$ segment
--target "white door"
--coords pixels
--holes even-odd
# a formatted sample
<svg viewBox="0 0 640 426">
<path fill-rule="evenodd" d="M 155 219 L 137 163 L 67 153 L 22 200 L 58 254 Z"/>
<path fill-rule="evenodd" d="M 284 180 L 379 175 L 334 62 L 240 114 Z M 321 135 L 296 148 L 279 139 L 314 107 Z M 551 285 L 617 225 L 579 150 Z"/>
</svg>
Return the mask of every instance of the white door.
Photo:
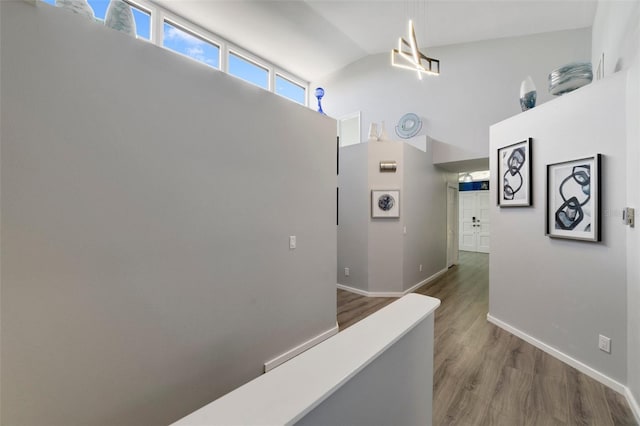
<svg viewBox="0 0 640 426">
<path fill-rule="evenodd" d="M 458 217 L 458 189 L 453 187 L 447 187 L 447 268 L 458 263 L 458 221 L 456 220 Z"/>
<path fill-rule="evenodd" d="M 478 215 L 476 219 L 477 245 L 477 249 L 476 251 L 484 253 L 489 253 L 490 239 L 489 200 L 489 191 L 482 191 L 477 193 L 477 211 Z"/>
<path fill-rule="evenodd" d="M 476 251 L 476 247 L 477 247 L 475 227 L 476 195 L 474 192 L 460 192 L 459 197 L 459 224 L 460 232 L 459 249 L 466 251 Z"/>
<path fill-rule="evenodd" d="M 470 191 L 468 192 L 461 192 L 459 196 L 460 202 L 460 239 L 459 250 L 489 253 L 490 241 L 489 202 L 489 191 Z"/>
</svg>

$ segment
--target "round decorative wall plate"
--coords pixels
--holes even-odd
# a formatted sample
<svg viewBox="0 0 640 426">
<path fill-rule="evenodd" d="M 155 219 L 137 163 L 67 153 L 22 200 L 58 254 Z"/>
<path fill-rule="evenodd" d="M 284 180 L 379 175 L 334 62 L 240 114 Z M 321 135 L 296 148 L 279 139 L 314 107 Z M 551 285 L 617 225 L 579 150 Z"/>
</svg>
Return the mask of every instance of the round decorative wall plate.
<svg viewBox="0 0 640 426">
<path fill-rule="evenodd" d="M 414 113 L 405 113 L 400 119 L 397 126 L 395 127 L 395 131 L 398 136 L 404 139 L 408 139 L 417 135 L 421 129 L 422 125 L 421 119 Z"/>
</svg>

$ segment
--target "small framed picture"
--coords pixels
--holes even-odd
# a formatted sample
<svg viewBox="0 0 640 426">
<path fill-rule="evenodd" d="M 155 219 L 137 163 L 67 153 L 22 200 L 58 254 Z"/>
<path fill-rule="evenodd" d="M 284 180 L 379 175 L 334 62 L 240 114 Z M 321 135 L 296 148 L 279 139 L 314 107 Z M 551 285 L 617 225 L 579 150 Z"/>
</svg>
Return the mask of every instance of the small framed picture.
<svg viewBox="0 0 640 426">
<path fill-rule="evenodd" d="M 532 205 L 532 161 L 531 152 L 532 138 L 498 149 L 498 180 L 497 184 L 498 204 L 501 207 L 523 207 Z"/>
<path fill-rule="evenodd" d="M 400 218 L 400 190 L 371 190 L 371 218 Z"/>
<path fill-rule="evenodd" d="M 601 241 L 601 214 L 600 191 L 601 175 L 600 171 L 601 159 L 601 153 L 593 156 L 554 164 L 547 165 L 547 195 L 546 232 L 549 237 L 571 239 L 595 242 Z"/>
</svg>

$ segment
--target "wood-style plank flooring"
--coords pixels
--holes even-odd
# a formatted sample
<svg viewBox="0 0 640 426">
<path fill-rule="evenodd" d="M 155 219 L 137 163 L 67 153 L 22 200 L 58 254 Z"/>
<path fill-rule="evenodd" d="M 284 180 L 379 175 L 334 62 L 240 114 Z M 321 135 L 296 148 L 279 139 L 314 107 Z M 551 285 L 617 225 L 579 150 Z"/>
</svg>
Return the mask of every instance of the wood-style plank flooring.
<svg viewBox="0 0 640 426">
<path fill-rule="evenodd" d="M 486 316 L 488 309 L 488 255 L 460 251 L 460 264 L 451 268 L 436 280 L 420 288 L 415 292 L 439 298 L 442 302 L 435 315 L 434 386 L 433 425 L 500 425 L 509 426 L 532 425 L 597 425 L 637 425 L 624 397 L 528 343 L 488 322 Z M 338 322 L 341 330 L 346 328 L 392 302 L 395 298 L 369 298 L 338 289 Z"/>
</svg>

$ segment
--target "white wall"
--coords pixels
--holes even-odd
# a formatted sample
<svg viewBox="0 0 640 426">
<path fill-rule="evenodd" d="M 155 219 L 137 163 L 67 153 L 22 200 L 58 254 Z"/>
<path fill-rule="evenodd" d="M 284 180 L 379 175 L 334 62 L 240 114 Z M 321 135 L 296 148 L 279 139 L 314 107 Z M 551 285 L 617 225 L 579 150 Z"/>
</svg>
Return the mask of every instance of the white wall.
<svg viewBox="0 0 640 426">
<path fill-rule="evenodd" d="M 393 142 L 381 141 L 368 143 L 368 193 L 375 189 L 386 190 L 400 189 L 400 218 L 371 218 L 371 202 L 369 196 L 368 216 L 369 232 L 368 247 L 369 279 L 369 290 L 373 292 L 403 292 L 403 225 L 406 215 L 408 215 L 407 204 L 403 188 L 404 176 L 414 171 L 407 170 L 403 155 L 403 142 Z M 379 167 L 380 161 L 388 161 L 390 160 L 397 161 L 397 169 L 396 173 L 380 172 Z"/>
<path fill-rule="evenodd" d="M 592 56 L 595 68 L 603 52 L 605 67 L 605 79 L 620 69 L 628 70 L 626 93 L 627 149 L 627 178 L 626 205 L 637 208 L 636 222 L 640 205 L 640 175 L 638 169 L 640 160 L 640 1 L 599 1 L 594 21 L 592 38 Z M 627 367 L 627 385 L 634 400 L 631 407 L 635 409 L 636 416 L 640 422 L 640 366 L 637 361 L 640 357 L 640 262 L 640 234 L 637 223 L 635 228 L 627 228 L 626 238 L 627 242 L 627 324 L 628 344 Z"/>
<path fill-rule="evenodd" d="M 617 71 L 629 68 L 633 62 L 637 52 L 638 23 L 640 19 L 640 3 L 636 0 L 621 0 L 607 1 L 599 0 L 593 25 L 592 38 L 592 53 L 591 57 L 594 73 L 594 78 L 602 53 L 604 53 L 604 73 L 606 78 Z"/>
<path fill-rule="evenodd" d="M 391 345 L 378 357 L 352 377 L 331 395 L 302 418 L 296 425 L 303 426 L 318 426 L 339 425 L 360 426 L 383 425 L 412 425 L 431 426 L 433 417 L 432 403 L 433 399 L 433 338 L 434 314 L 432 314 Z"/>
<path fill-rule="evenodd" d="M 629 69 L 627 88 L 627 135 L 628 139 L 627 148 L 627 205 L 636 208 L 635 222 L 635 228 L 627 228 L 627 303 L 628 321 L 627 325 L 628 341 L 628 375 L 627 384 L 635 400 L 635 410 L 636 416 L 640 422 L 640 365 L 638 361 L 640 357 L 640 261 L 640 231 L 640 174 L 638 168 L 640 164 L 640 54 Z"/>
<path fill-rule="evenodd" d="M 341 148 L 339 181 L 340 189 L 340 224 L 338 228 L 338 265 L 337 278 L 339 284 L 368 292 L 388 295 L 392 293 L 398 295 L 446 268 L 446 196 L 447 178 L 453 179 L 452 174 L 439 169 L 432 164 L 433 141 L 422 137 L 410 142 L 426 148 L 426 152 L 408 143 L 397 141 L 384 141 L 364 143 Z M 400 218 L 371 218 L 371 203 L 370 192 L 375 189 L 400 189 Z M 379 161 L 396 161 L 397 169 L 396 173 L 380 172 Z M 350 268 L 350 277 L 344 275 L 344 267 Z"/>
<path fill-rule="evenodd" d="M 339 189 L 339 224 L 337 228 L 337 283 L 365 291 L 368 291 L 368 279 L 369 275 L 368 252 L 369 207 L 370 193 L 368 187 L 368 144 L 364 143 L 341 148 L 339 164 L 340 172 L 338 177 Z M 349 268 L 349 276 L 345 275 L 344 268 Z"/>
<path fill-rule="evenodd" d="M 424 119 L 422 133 L 445 143 L 455 145 L 483 157 L 489 154 L 489 126 L 519 112 L 519 88 L 522 80 L 530 74 L 538 88 L 538 105 L 551 99 L 547 89 L 547 76 L 552 69 L 576 60 L 589 60 L 591 56 L 591 29 L 574 30 L 440 47 L 427 50 L 427 55 L 440 59 L 442 74 L 437 77 L 426 77 L 420 82 L 412 72 L 390 66 L 389 53 L 368 56 L 321 80 L 313 83 L 311 87 L 323 86 L 326 94 L 323 100 L 323 108 L 330 116 L 338 117 L 356 110 L 361 110 L 362 135 L 366 134 L 370 122 L 385 121 L 389 133 L 393 138 L 395 125 L 403 114 L 414 111 Z M 460 158 L 451 158 L 447 161 L 454 161 Z"/>
<path fill-rule="evenodd" d="M 336 169 L 335 121 L 187 59 L 50 6 L 5 1 L 1 3 L 2 271 L 2 425 L 153 425 L 170 423 L 261 373 L 264 362 L 336 325 L 335 277 L 336 263 L 335 205 Z M 288 250 L 288 235 L 297 235 L 297 250 Z"/>
<path fill-rule="evenodd" d="M 626 229 L 621 219 L 621 210 L 626 202 L 626 139 L 625 106 L 626 74 L 619 75 L 591 84 L 527 112 L 520 114 L 491 127 L 491 152 L 495 153 L 498 148 L 529 137 L 533 137 L 533 208 L 501 209 L 493 205 L 490 212 L 492 227 L 492 252 L 490 258 L 490 312 L 491 316 L 583 363 L 620 384 L 625 384 L 627 375 L 627 334 Z M 546 164 L 584 157 L 596 153 L 603 153 L 602 172 L 602 243 L 592 243 L 554 239 L 545 237 Z M 608 354 L 597 349 L 598 333 L 612 338 L 612 353 Z M 496 155 L 490 155 L 491 174 L 496 174 Z M 495 187 L 491 198 L 495 199 Z"/>
<path fill-rule="evenodd" d="M 439 299 L 417 294 L 410 294 L 388 305 L 354 325 L 317 345 L 277 368 L 212 402 L 176 422 L 172 426 L 238 425 L 383 425 L 413 425 L 430 426 L 432 421 L 434 312 L 440 304 Z"/>
<path fill-rule="evenodd" d="M 427 153 L 425 153 L 408 144 L 403 144 L 403 155 L 405 172 L 403 190 L 403 203 L 404 211 L 403 222 L 408 230 L 403 239 L 403 290 L 406 290 L 446 268 L 447 243 L 446 239 L 447 211 L 447 174 L 433 166 L 432 161 L 433 141 L 427 141 Z"/>
</svg>

